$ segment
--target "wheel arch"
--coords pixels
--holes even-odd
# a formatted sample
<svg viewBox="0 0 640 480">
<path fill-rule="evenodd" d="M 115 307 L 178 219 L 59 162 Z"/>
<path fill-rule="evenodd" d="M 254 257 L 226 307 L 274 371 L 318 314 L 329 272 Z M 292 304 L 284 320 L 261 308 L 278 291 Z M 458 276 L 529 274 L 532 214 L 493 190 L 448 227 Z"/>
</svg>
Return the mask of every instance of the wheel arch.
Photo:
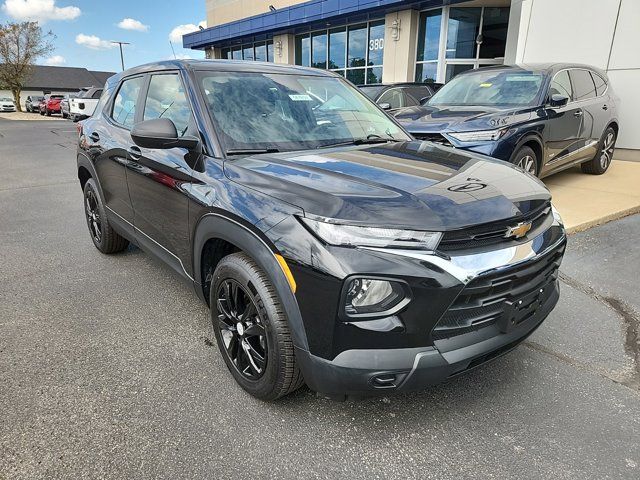
<svg viewBox="0 0 640 480">
<path fill-rule="evenodd" d="M 299 348 L 308 350 L 308 344 L 304 327 L 295 294 L 278 258 L 279 253 L 275 247 L 264 234 L 240 219 L 233 218 L 224 213 L 212 212 L 204 215 L 199 221 L 195 229 L 193 240 L 193 269 L 196 292 L 202 299 L 209 303 L 208 297 L 212 274 L 218 262 L 228 254 L 239 252 L 243 252 L 250 256 L 266 274 L 278 293 L 287 317 L 294 345 Z"/>
<path fill-rule="evenodd" d="M 541 172 L 544 165 L 544 145 L 542 139 L 535 133 L 531 132 L 524 135 L 516 144 L 513 150 L 512 154 L 510 158 L 510 163 L 513 163 L 515 157 L 519 150 L 523 147 L 528 147 L 533 150 L 537 157 L 538 167 L 538 172 Z"/>
</svg>

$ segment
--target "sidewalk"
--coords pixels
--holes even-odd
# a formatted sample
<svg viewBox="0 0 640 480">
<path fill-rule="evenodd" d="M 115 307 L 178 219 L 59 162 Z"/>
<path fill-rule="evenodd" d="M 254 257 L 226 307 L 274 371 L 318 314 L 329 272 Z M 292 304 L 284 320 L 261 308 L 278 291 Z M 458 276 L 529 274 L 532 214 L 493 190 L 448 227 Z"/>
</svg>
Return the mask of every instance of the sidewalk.
<svg viewBox="0 0 640 480">
<path fill-rule="evenodd" d="M 628 215 L 640 212 L 640 162 L 634 162 L 614 160 L 609 169 L 604 175 L 598 176 L 583 174 L 579 167 L 570 169 L 543 179 L 553 196 L 554 204 L 562 216 L 568 232 L 573 233 L 585 230 L 591 227 Z"/>
</svg>

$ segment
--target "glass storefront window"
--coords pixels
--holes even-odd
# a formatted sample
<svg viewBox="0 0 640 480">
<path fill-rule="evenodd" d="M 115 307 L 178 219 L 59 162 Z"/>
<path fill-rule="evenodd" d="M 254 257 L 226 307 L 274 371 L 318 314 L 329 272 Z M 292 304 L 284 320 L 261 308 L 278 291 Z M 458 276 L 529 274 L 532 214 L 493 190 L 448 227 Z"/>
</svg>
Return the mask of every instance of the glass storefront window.
<svg viewBox="0 0 640 480">
<path fill-rule="evenodd" d="M 367 31 L 366 24 L 350 27 L 349 26 L 348 35 L 348 46 L 347 50 L 348 54 L 348 67 L 364 67 L 366 62 L 367 38 Z"/>
<path fill-rule="evenodd" d="M 439 9 L 420 13 L 420 17 L 417 54 L 417 61 L 437 60 L 439 52 L 441 24 L 442 20 L 442 11 Z"/>
<path fill-rule="evenodd" d="M 263 43 L 256 43 L 255 46 L 255 60 L 258 61 L 267 61 L 267 56 L 266 45 Z"/>
<path fill-rule="evenodd" d="M 270 62 L 274 62 L 274 48 L 273 41 L 268 41 L 266 47 L 267 45 L 267 60 Z"/>
<path fill-rule="evenodd" d="M 331 69 L 344 68 L 346 64 L 346 29 L 340 29 L 330 30 L 329 35 L 329 61 L 328 68 Z"/>
<path fill-rule="evenodd" d="M 445 82 L 447 82 L 456 75 L 465 71 L 470 70 L 474 68 L 474 64 L 448 64 L 446 70 L 446 75 Z"/>
<path fill-rule="evenodd" d="M 436 82 L 437 76 L 437 70 L 438 62 L 427 62 L 425 63 L 418 63 L 416 66 L 416 70 L 415 81 L 425 83 Z"/>
<path fill-rule="evenodd" d="M 243 59 L 245 60 L 249 60 L 253 61 L 254 59 L 254 55 L 253 46 L 252 44 L 247 46 L 248 45 L 243 46 L 242 55 L 243 53 Z"/>
<path fill-rule="evenodd" d="M 446 50 L 446 58 L 476 58 L 476 42 L 479 32 L 482 8 L 450 8 L 449 14 Z"/>
<path fill-rule="evenodd" d="M 295 36 L 295 64 L 320 68 L 327 68 L 347 78 L 355 84 L 369 84 L 382 82 L 385 26 L 384 21 L 380 20 L 367 23 L 319 31 Z"/>
<path fill-rule="evenodd" d="M 497 58 L 504 57 L 505 51 L 509 17 L 509 8 L 484 7 L 483 15 L 482 32 L 483 40 L 480 46 L 479 58 Z"/>
<path fill-rule="evenodd" d="M 325 31 L 321 33 L 316 33 L 312 34 L 311 47 L 312 59 L 311 66 L 315 68 L 319 68 L 326 69 L 327 65 L 327 35 Z"/>
<path fill-rule="evenodd" d="M 369 27 L 368 56 L 367 65 L 383 65 L 383 57 L 385 37 L 385 26 L 384 21 L 381 22 L 371 23 Z"/>
<path fill-rule="evenodd" d="M 237 60 L 242 60 L 242 51 L 240 47 L 233 47 L 231 51 L 232 59 Z"/>
<path fill-rule="evenodd" d="M 303 66 L 310 66 L 310 57 L 311 49 L 310 38 L 308 34 L 296 36 L 295 55 L 295 64 Z"/>
</svg>

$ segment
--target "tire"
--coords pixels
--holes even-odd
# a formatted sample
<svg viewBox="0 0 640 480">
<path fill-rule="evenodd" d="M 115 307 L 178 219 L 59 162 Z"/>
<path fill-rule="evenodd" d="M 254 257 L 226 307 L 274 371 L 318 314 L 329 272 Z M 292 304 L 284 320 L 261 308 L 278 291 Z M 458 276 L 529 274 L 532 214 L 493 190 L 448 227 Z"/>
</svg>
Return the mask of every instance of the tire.
<svg viewBox="0 0 640 480">
<path fill-rule="evenodd" d="M 46 112 L 46 116 L 51 116 L 52 114 L 52 112 L 51 111 L 47 109 Z"/>
<path fill-rule="evenodd" d="M 222 258 L 215 270 L 210 293 L 211 316 L 213 327 L 220 352 L 229 370 L 236 381 L 245 391 L 262 400 L 274 400 L 295 391 L 304 383 L 302 375 L 297 365 L 287 319 L 278 294 L 266 275 L 250 257 L 244 253 L 235 253 Z"/>
<path fill-rule="evenodd" d="M 615 144 L 617 139 L 617 135 L 615 131 L 612 127 L 608 127 L 604 132 L 600 141 L 598 151 L 592 160 L 581 164 L 582 172 L 593 175 L 602 175 L 607 171 L 611 163 L 615 148 Z"/>
<path fill-rule="evenodd" d="M 86 183 L 84 187 L 84 203 L 85 215 L 90 235 L 93 242 L 96 248 L 103 253 L 110 254 L 120 252 L 127 248 L 129 241 L 115 232 L 109 223 L 99 191 L 94 180 L 91 177 Z"/>
<path fill-rule="evenodd" d="M 43 110 L 40 110 L 40 115 L 42 116 L 46 115 L 45 114 Z"/>
<path fill-rule="evenodd" d="M 536 177 L 539 175 L 539 160 L 536 154 L 533 149 L 527 146 L 524 146 L 517 150 L 512 156 L 510 162 L 524 170 L 526 172 Z"/>
</svg>

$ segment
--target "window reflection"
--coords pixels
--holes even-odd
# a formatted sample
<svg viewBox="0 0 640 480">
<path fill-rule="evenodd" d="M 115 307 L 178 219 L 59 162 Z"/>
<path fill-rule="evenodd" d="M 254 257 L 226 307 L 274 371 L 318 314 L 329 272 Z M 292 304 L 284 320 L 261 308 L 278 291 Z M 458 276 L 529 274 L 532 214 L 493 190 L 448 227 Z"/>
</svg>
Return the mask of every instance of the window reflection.
<svg viewBox="0 0 640 480">
<path fill-rule="evenodd" d="M 446 58 L 476 58 L 476 40 L 479 33 L 480 21 L 482 8 L 451 8 L 449 13 L 448 30 L 446 52 Z"/>
</svg>

